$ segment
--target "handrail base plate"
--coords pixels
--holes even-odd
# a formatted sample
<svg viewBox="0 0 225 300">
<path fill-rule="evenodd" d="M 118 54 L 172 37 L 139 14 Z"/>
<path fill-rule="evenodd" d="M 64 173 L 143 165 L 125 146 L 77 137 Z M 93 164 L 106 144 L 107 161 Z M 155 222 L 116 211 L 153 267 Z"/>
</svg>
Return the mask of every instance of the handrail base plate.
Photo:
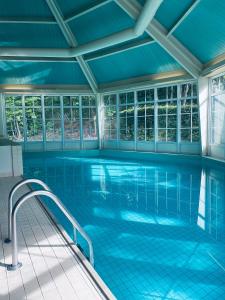
<svg viewBox="0 0 225 300">
<path fill-rule="evenodd" d="M 12 264 L 7 266 L 7 270 L 10 271 L 14 271 L 22 267 L 22 263 L 18 262 L 17 265 L 12 265 Z"/>
<path fill-rule="evenodd" d="M 11 243 L 11 239 L 7 238 L 4 240 L 4 243 L 8 244 Z"/>
</svg>

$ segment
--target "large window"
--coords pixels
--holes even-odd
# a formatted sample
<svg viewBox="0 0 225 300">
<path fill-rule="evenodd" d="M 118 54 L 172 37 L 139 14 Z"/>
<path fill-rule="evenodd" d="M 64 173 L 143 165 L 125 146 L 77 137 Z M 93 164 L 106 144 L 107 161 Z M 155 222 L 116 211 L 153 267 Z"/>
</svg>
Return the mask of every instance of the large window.
<svg viewBox="0 0 225 300">
<path fill-rule="evenodd" d="M 80 138 L 80 123 L 79 104 L 79 97 L 77 96 L 64 96 L 63 98 L 63 102 L 64 122 L 64 139 L 67 140 L 79 140 Z"/>
<path fill-rule="evenodd" d="M 132 92 L 113 94 L 104 96 L 104 140 L 114 139 L 118 136 L 119 140 L 142 142 L 156 142 L 165 143 L 169 142 L 178 143 L 178 142 L 191 143 L 199 142 L 200 138 L 199 121 L 199 112 L 197 94 L 197 86 L 195 82 L 181 84 L 140 90 Z M 117 96 L 119 101 L 117 108 L 116 101 Z M 119 124 L 115 123 L 119 118 Z"/>
<path fill-rule="evenodd" d="M 119 94 L 119 110 L 120 128 L 120 139 L 123 140 L 134 140 L 134 92 L 130 92 L 128 93 L 123 93 Z"/>
<path fill-rule="evenodd" d="M 81 97 L 82 109 L 82 117 L 83 135 L 83 139 L 87 140 L 88 139 L 97 139 L 97 117 L 96 98 L 93 96 L 83 96 Z"/>
<path fill-rule="evenodd" d="M 142 90 L 137 92 L 137 132 L 137 139 L 140 141 L 150 141 L 154 140 L 154 89 L 150 89 L 148 90 Z"/>
<path fill-rule="evenodd" d="M 5 108 L 6 124 L 6 128 L 9 138 L 15 141 L 23 141 L 24 137 L 24 128 L 23 111 L 22 96 L 5 96 Z"/>
<path fill-rule="evenodd" d="M 114 94 L 110 95 L 105 95 L 104 98 L 104 139 L 107 140 L 115 140 L 117 137 L 117 131 L 116 133 L 117 126 L 116 121 L 117 123 L 117 119 L 116 115 L 117 111 L 116 106 L 116 95 Z"/>
<path fill-rule="evenodd" d="M 177 86 L 169 86 L 171 87 L 167 87 L 159 88 L 157 89 L 158 103 L 158 141 L 175 142 L 177 141 Z"/>
<path fill-rule="evenodd" d="M 60 97 L 58 96 L 45 96 L 44 98 L 45 112 L 45 116 L 46 136 L 46 141 L 57 141 L 61 140 L 61 135 L 62 131 L 61 126 L 61 112 Z"/>
<path fill-rule="evenodd" d="M 197 97 L 196 84 L 192 84 L 188 83 L 190 84 L 185 84 L 181 85 L 181 141 L 194 142 L 198 142 L 200 137 L 199 126 L 199 113 Z"/>
<path fill-rule="evenodd" d="M 211 129 L 211 144 L 225 144 L 225 74 L 220 76 L 212 79 L 212 83 L 211 90 L 212 94 L 211 99 L 211 123 L 210 121 Z"/>
</svg>

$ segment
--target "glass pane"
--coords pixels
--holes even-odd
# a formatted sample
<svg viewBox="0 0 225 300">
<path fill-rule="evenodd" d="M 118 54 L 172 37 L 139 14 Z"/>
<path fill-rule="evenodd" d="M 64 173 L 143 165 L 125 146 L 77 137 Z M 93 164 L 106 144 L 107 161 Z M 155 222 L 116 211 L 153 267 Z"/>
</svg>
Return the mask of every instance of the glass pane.
<svg viewBox="0 0 225 300">
<path fill-rule="evenodd" d="M 199 142 L 200 140 L 200 133 L 199 129 L 193 129 L 192 132 L 192 141 L 195 142 Z"/>
<path fill-rule="evenodd" d="M 58 96 L 54 96 L 53 99 L 53 106 L 60 106 L 60 97 Z"/>
<path fill-rule="evenodd" d="M 146 101 L 153 101 L 154 99 L 154 89 L 149 89 L 151 90 L 147 90 L 146 93 Z"/>
<path fill-rule="evenodd" d="M 52 108 L 45 108 L 45 119 L 52 119 L 53 117 Z"/>
<path fill-rule="evenodd" d="M 166 129 L 159 129 L 158 132 L 158 140 L 161 141 L 166 141 Z"/>
<path fill-rule="evenodd" d="M 177 115 L 170 115 L 168 116 L 168 120 L 167 127 L 170 128 L 176 128 L 177 126 Z"/>
<path fill-rule="evenodd" d="M 145 129 L 143 128 L 139 129 L 138 130 L 137 139 L 140 141 L 144 141 L 145 139 Z"/>
<path fill-rule="evenodd" d="M 167 88 L 165 87 L 161 87 L 163 88 L 158 88 L 157 91 L 158 99 L 161 100 L 167 99 Z"/>
<path fill-rule="evenodd" d="M 150 141 L 154 140 L 154 130 L 150 129 L 147 129 L 146 132 L 146 141 Z"/>
<path fill-rule="evenodd" d="M 60 120 L 61 118 L 61 112 L 60 108 L 53 108 L 53 118 L 56 120 Z"/>
<path fill-rule="evenodd" d="M 75 96 L 71 97 L 71 98 L 70 102 L 71 100 L 71 105 L 74 106 L 80 107 L 79 106 L 79 97 L 78 96 Z"/>
<path fill-rule="evenodd" d="M 82 103 L 81 101 L 82 105 L 83 106 L 89 106 L 89 97 L 87 96 L 83 96 L 81 99 Z"/>
<path fill-rule="evenodd" d="M 126 93 L 121 93 L 123 94 L 119 94 L 119 103 L 122 104 L 126 104 Z"/>
<path fill-rule="evenodd" d="M 64 96 L 63 99 L 63 105 L 66 106 L 70 106 L 71 104 L 70 100 L 70 96 Z"/>
<path fill-rule="evenodd" d="M 127 94 L 127 103 L 134 103 L 134 92 L 130 92 L 128 93 Z"/>
<path fill-rule="evenodd" d="M 167 141 L 177 142 L 176 141 L 176 130 L 172 129 L 168 129 L 167 134 Z"/>
<path fill-rule="evenodd" d="M 189 114 L 182 114 L 181 117 L 181 127 L 184 128 L 191 128 L 191 115 Z"/>
<path fill-rule="evenodd" d="M 198 127 L 199 125 L 199 118 L 197 113 L 193 114 L 192 115 L 192 127 Z"/>
<path fill-rule="evenodd" d="M 166 128 L 166 116 L 165 115 L 162 115 L 158 116 L 158 128 Z"/>
<path fill-rule="evenodd" d="M 191 129 L 181 129 L 181 140 L 184 141 L 191 141 Z"/>
<path fill-rule="evenodd" d="M 145 90 L 141 90 L 143 91 L 138 91 L 137 94 L 137 101 L 140 102 L 145 102 Z"/>
</svg>

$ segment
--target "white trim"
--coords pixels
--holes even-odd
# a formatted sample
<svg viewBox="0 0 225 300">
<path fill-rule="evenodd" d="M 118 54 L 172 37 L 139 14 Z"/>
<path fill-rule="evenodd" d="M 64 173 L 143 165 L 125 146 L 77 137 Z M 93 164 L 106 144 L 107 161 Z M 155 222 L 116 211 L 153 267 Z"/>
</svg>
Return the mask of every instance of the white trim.
<svg viewBox="0 0 225 300">
<path fill-rule="evenodd" d="M 184 14 L 180 17 L 169 31 L 168 30 L 167 36 L 170 36 L 181 24 L 189 15 L 197 6 L 200 2 L 200 0 L 195 0 L 189 7 Z"/>
<path fill-rule="evenodd" d="M 68 16 L 63 20 L 66 22 L 70 22 L 80 17 L 97 9 L 107 4 L 108 4 L 114 0 L 102 0 L 101 2 L 100 0 L 98 4 L 90 4 L 89 7 L 88 7 L 83 10 L 79 12 L 74 14 L 70 14 L 70 16 Z"/>
<path fill-rule="evenodd" d="M 165 50 L 177 61 L 195 78 L 199 78 L 203 66 L 201 62 L 192 54 L 174 37 L 172 35 L 168 37 L 167 34 L 167 30 L 157 21 L 154 18 L 147 27 L 146 32 L 157 41 L 164 50 Z M 135 0 L 116 0 L 116 3 L 132 18 L 136 20 L 142 8 L 140 4 Z"/>
<path fill-rule="evenodd" d="M 63 16 L 59 9 L 56 5 L 55 0 L 45 0 L 57 22 L 57 23 L 61 30 L 69 46 L 75 47 L 76 49 L 77 45 L 77 42 L 68 24 L 64 22 Z M 84 74 L 94 93 L 96 93 L 98 89 L 97 83 L 92 72 L 91 72 L 90 68 L 86 62 L 84 60 L 82 56 L 78 56 L 77 59 L 82 71 Z"/>
</svg>

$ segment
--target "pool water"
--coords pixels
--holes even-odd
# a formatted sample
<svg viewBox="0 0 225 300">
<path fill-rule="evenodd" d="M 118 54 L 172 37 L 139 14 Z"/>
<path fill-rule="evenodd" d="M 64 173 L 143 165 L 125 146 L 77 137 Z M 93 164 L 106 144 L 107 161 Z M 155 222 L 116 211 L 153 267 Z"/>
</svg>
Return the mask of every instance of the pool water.
<svg viewBox="0 0 225 300">
<path fill-rule="evenodd" d="M 170 159 L 170 164 L 128 160 L 108 159 L 99 157 L 79 158 L 70 154 L 62 153 L 48 154 L 40 153 L 35 155 L 26 154 L 24 160 L 25 176 L 39 178 L 45 181 L 60 198 L 67 208 L 85 229 L 93 241 L 95 258 L 95 268 L 117 298 L 125 300 L 134 299 L 192 299 L 225 299 L 225 168 L 214 168 L 208 165 L 177 164 Z M 70 225 L 61 214 L 53 205 L 48 203 L 49 207 L 73 238 L 73 231 Z M 87 252 L 85 242 L 80 239 L 81 244 Z"/>
</svg>

